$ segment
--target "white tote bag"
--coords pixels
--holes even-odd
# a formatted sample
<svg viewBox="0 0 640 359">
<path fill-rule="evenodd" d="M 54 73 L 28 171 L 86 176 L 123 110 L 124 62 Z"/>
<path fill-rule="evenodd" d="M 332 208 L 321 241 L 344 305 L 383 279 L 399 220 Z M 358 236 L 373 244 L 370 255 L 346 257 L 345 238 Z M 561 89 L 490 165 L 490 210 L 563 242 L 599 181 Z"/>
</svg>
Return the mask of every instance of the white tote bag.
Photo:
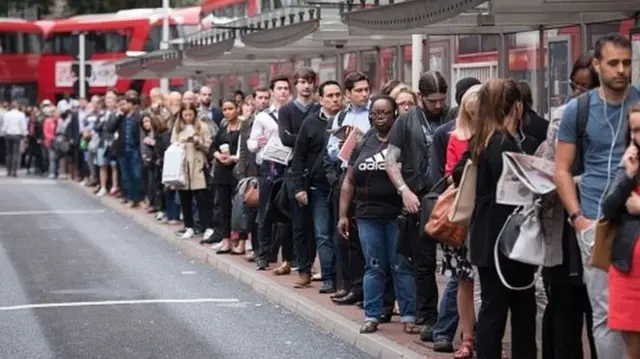
<svg viewBox="0 0 640 359">
<path fill-rule="evenodd" d="M 179 188 L 187 186 L 184 168 L 185 156 L 185 150 L 180 144 L 171 144 L 164 154 L 164 161 L 162 171 L 162 184 L 168 186 Z"/>
</svg>

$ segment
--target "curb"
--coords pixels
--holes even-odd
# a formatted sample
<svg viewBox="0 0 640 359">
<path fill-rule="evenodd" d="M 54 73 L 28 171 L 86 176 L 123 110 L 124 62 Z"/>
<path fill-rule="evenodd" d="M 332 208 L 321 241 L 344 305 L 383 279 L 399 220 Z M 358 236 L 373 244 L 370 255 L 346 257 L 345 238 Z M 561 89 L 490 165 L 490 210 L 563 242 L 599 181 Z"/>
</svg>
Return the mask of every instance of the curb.
<svg viewBox="0 0 640 359">
<path fill-rule="evenodd" d="M 101 203 L 112 210 L 126 216 L 148 231 L 171 243 L 184 254 L 210 266 L 246 284 L 260 294 L 266 296 L 268 300 L 312 322 L 332 335 L 378 359 L 425 359 L 425 357 L 379 334 L 360 334 L 358 324 L 329 310 L 297 293 L 293 290 L 278 283 L 221 255 L 216 255 L 212 249 L 202 246 L 195 242 L 182 240 L 174 235 L 171 231 L 160 226 L 154 221 L 122 206 L 117 200 L 109 197 L 94 197 Z M 71 187 L 78 188 L 86 195 L 88 190 L 79 184 L 75 184 Z"/>
</svg>

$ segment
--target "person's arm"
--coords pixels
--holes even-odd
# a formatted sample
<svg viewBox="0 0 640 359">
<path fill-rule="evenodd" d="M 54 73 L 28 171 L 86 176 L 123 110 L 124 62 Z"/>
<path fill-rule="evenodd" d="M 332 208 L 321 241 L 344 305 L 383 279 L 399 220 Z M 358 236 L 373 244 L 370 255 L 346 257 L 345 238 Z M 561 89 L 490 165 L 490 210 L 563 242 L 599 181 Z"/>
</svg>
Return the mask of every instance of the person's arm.
<svg viewBox="0 0 640 359">
<path fill-rule="evenodd" d="M 289 112 L 290 112 L 287 106 L 279 109 L 278 119 L 279 135 L 281 141 L 283 145 L 289 147 L 293 148 L 295 146 L 297 134 L 293 134 L 293 128 L 292 119 Z"/>
<path fill-rule="evenodd" d="M 306 162 L 308 154 L 309 143 L 308 128 L 309 121 L 305 120 L 302 124 L 295 144 L 293 154 L 291 166 L 291 173 L 294 184 L 294 193 L 297 194 L 301 192 L 305 192 L 306 188 L 304 186 L 303 177 L 305 170 L 311 170 L 306 168 Z"/>
<path fill-rule="evenodd" d="M 124 115 L 116 114 L 112 114 L 110 119 L 107 119 L 107 121 L 104 126 L 105 131 L 106 131 L 112 134 L 116 132 L 119 128 L 123 117 L 124 117 Z"/>
<path fill-rule="evenodd" d="M 174 127 L 171 131 L 170 143 L 172 144 L 178 141 L 178 138 L 177 127 L 174 126 Z"/>
<path fill-rule="evenodd" d="M 431 153 L 429 170 L 431 183 L 436 184 L 444 177 L 446 170 L 446 165 L 449 161 L 448 144 L 449 130 L 450 126 L 447 122 L 436 130 L 434 134 L 433 143 L 431 147 Z"/>
<path fill-rule="evenodd" d="M 351 205 L 352 204 L 355 191 L 355 187 L 353 170 L 353 166 L 349 166 L 345 175 L 344 180 L 342 184 L 340 192 L 339 205 L 339 218 L 348 218 L 348 212 Z"/>
<path fill-rule="evenodd" d="M 402 175 L 399 163 L 402 153 L 401 149 L 404 138 L 404 128 L 403 124 L 405 117 L 403 116 L 395 121 L 390 131 L 389 138 L 389 142 L 387 154 L 385 160 L 385 171 L 396 188 L 399 192 L 403 192 L 407 187 L 406 183 Z"/>
<path fill-rule="evenodd" d="M 201 134 L 199 137 L 197 145 L 196 143 L 196 148 L 200 151 L 204 153 L 205 155 L 208 153 L 209 149 L 212 144 L 212 139 L 209 128 L 210 127 L 205 124 L 204 123 L 202 127 L 201 125 Z"/>
<path fill-rule="evenodd" d="M 326 151 L 327 149 L 328 158 L 334 162 L 338 161 L 338 156 L 340 148 L 340 143 L 339 139 L 335 136 L 331 135 L 328 140 L 327 146 Z"/>
<path fill-rule="evenodd" d="M 260 113 L 256 115 L 248 140 L 247 138 L 247 149 L 253 153 L 257 153 L 260 149 L 257 142 L 257 138 L 262 135 L 263 131 L 262 118 L 264 114 Z"/>
<path fill-rule="evenodd" d="M 573 223 L 576 228 L 581 231 L 585 229 L 590 225 L 590 221 L 583 216 L 580 212 L 581 211 L 575 182 L 573 178 L 572 169 L 573 164 L 576 158 L 577 147 L 576 145 L 578 136 L 576 132 L 577 110 L 577 100 L 573 99 L 565 108 L 558 132 L 558 139 L 556 147 L 554 181 L 556 185 L 556 190 L 567 212 L 571 216 L 575 216 Z"/>
<path fill-rule="evenodd" d="M 602 211 L 604 219 L 619 219 L 625 211 L 625 206 L 628 198 L 634 187 L 635 183 L 633 177 L 629 177 L 624 168 L 620 168 L 605 197 L 602 206 Z"/>
</svg>

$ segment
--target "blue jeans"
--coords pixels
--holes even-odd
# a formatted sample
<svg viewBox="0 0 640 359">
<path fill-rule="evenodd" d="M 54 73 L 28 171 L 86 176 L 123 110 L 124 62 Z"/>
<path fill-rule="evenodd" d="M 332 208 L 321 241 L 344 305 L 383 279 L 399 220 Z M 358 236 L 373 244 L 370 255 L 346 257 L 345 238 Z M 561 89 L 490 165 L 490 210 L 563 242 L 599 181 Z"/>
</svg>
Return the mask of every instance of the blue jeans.
<svg viewBox="0 0 640 359">
<path fill-rule="evenodd" d="M 382 313 L 383 305 L 383 299 L 387 275 L 391 274 L 393 278 L 394 289 L 399 306 L 402 323 L 414 322 L 416 315 L 416 289 L 413 269 L 405 257 L 397 253 L 397 238 L 399 230 L 398 225 L 395 219 L 356 219 L 361 243 L 365 259 L 364 290 L 364 302 L 365 320 L 377 322 Z"/>
<path fill-rule="evenodd" d="M 177 197 L 177 191 L 173 190 L 165 190 L 164 194 L 165 206 L 165 213 L 168 220 L 179 220 L 180 212 L 180 206 Z"/>
<path fill-rule="evenodd" d="M 336 253 L 334 249 L 334 235 L 335 231 L 333 225 L 333 210 L 328 191 L 316 189 L 310 189 L 310 201 L 316 244 L 316 250 L 320 261 L 322 280 L 325 282 L 332 281 L 335 287 L 336 263 Z"/>
<path fill-rule="evenodd" d="M 457 304 L 458 278 L 452 276 L 447 281 L 440 304 L 436 326 L 433 327 L 433 335 L 434 341 L 442 340 L 445 339 L 452 342 L 458 327 L 459 318 Z"/>
<path fill-rule="evenodd" d="M 126 148 L 120 159 L 120 165 L 125 199 L 132 202 L 137 203 L 143 200 L 142 181 L 142 164 L 140 154 L 138 149 L 134 149 Z"/>
</svg>

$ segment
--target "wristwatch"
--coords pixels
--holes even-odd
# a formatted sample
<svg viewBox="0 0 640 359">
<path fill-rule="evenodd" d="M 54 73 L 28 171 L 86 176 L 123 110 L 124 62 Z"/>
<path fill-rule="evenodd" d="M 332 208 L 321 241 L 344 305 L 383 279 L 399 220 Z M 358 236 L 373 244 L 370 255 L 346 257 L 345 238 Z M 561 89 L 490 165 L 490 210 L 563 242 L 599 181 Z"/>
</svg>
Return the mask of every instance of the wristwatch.
<svg viewBox="0 0 640 359">
<path fill-rule="evenodd" d="M 400 186 L 397 191 L 398 191 L 398 194 L 402 195 L 403 191 L 407 188 L 407 185 L 405 184 L 401 186 Z"/>
<path fill-rule="evenodd" d="M 569 216 L 568 221 L 571 225 L 573 225 L 576 219 L 577 219 L 582 216 L 583 216 L 583 212 L 580 210 L 576 212 L 575 212 Z"/>
</svg>

